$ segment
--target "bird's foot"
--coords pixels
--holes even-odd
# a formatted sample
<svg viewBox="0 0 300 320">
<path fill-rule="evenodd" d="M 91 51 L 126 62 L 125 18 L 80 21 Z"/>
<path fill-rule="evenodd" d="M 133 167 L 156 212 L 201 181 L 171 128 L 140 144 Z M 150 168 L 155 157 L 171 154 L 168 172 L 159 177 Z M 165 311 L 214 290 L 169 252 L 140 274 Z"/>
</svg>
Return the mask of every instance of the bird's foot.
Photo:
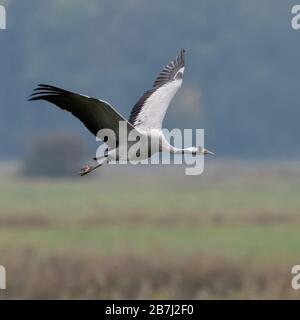
<svg viewBox="0 0 300 320">
<path fill-rule="evenodd" d="M 90 165 L 87 165 L 81 169 L 79 174 L 81 175 L 79 176 L 83 176 L 87 174 L 93 170 L 94 168 L 94 167 Z"/>
</svg>

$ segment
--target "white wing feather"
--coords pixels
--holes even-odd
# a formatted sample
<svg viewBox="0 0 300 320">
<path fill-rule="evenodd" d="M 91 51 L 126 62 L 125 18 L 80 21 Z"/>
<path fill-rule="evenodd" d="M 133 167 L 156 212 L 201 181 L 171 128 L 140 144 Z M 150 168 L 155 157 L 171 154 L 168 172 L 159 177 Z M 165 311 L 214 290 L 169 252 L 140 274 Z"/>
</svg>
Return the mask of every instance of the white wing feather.
<svg viewBox="0 0 300 320">
<path fill-rule="evenodd" d="M 155 81 L 152 89 L 147 91 L 139 100 L 133 108 L 130 116 L 129 121 L 133 126 L 144 130 L 155 129 L 161 129 L 166 112 L 172 100 L 182 84 L 182 78 L 184 71 L 184 50 L 182 49 L 177 57 L 163 69 Z"/>
<path fill-rule="evenodd" d="M 136 121 L 137 121 L 136 126 L 144 130 L 158 128 L 162 128 L 162 124 L 167 110 L 173 98 L 180 87 L 182 83 L 182 79 L 178 80 L 175 80 L 164 85 L 159 88 L 153 93 L 149 97 L 145 102 L 144 105 L 139 114 Z"/>
</svg>

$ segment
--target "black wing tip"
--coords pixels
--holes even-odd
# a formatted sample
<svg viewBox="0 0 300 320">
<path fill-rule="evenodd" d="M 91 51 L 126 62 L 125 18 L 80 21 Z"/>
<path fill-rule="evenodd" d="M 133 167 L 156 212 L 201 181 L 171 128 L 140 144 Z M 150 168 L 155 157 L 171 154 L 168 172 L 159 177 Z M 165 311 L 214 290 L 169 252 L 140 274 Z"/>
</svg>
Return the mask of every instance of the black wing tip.
<svg viewBox="0 0 300 320">
<path fill-rule="evenodd" d="M 26 100 L 29 101 L 34 101 L 41 100 L 45 100 L 45 97 L 43 96 L 33 96 L 35 97 L 30 97 Z"/>
<path fill-rule="evenodd" d="M 38 100 L 37 96 L 36 98 L 37 92 L 35 92 L 41 89 L 40 86 L 40 84 L 38 84 L 38 86 L 33 89 L 32 94 L 30 94 L 27 100 L 28 101 L 33 101 Z"/>
<path fill-rule="evenodd" d="M 61 93 L 65 93 L 68 92 L 64 90 L 54 86 L 46 84 L 38 84 L 33 91 L 33 93 L 29 96 L 27 101 L 32 101 L 41 100 L 50 95 L 56 95 Z"/>
<path fill-rule="evenodd" d="M 177 60 L 180 66 L 181 64 L 183 67 L 185 62 L 184 55 L 186 51 L 185 49 L 181 48 L 177 57 Z"/>
</svg>

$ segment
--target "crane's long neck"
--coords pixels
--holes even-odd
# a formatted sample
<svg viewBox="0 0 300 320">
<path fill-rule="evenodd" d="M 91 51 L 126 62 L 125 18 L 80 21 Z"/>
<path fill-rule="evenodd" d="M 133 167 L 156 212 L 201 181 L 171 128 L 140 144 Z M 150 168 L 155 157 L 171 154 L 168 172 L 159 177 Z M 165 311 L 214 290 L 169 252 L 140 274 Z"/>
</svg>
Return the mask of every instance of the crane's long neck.
<svg viewBox="0 0 300 320">
<path fill-rule="evenodd" d="M 177 154 L 191 154 L 195 155 L 197 153 L 197 149 L 196 147 L 182 148 L 184 149 L 173 147 L 175 146 L 170 146 L 170 153 Z"/>
<path fill-rule="evenodd" d="M 160 136 L 162 143 L 162 151 L 164 152 L 168 152 L 172 154 L 193 154 L 193 155 L 197 154 L 198 150 L 197 147 L 192 146 L 194 147 L 182 148 L 178 148 L 174 146 L 170 145 L 170 143 L 165 139 L 164 135 L 162 135 Z"/>
</svg>

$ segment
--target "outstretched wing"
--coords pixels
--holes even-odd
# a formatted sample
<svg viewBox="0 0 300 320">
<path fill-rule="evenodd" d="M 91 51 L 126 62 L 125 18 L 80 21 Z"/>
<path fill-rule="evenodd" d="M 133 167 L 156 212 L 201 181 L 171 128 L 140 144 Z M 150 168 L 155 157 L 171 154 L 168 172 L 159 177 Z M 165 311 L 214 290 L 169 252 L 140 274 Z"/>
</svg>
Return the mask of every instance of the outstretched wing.
<svg viewBox="0 0 300 320">
<path fill-rule="evenodd" d="M 146 129 L 157 128 L 161 128 L 164 117 L 168 107 L 171 101 L 180 87 L 181 87 L 184 70 L 184 56 L 185 50 L 181 48 L 179 55 L 161 71 L 154 83 L 152 89 L 146 91 L 142 97 L 138 101 L 133 108 L 130 115 L 129 122 L 135 127 Z"/>
<path fill-rule="evenodd" d="M 133 129 L 132 125 L 117 112 L 111 105 L 104 101 L 93 98 L 48 85 L 40 84 L 29 98 L 30 101 L 39 100 L 44 100 L 52 103 L 62 109 L 70 112 L 82 122 L 90 132 L 97 136 L 98 131 L 102 129 L 110 129 L 114 131 L 117 139 L 116 143 L 118 142 L 119 130 L 119 121 L 126 121 L 129 131 Z"/>
</svg>

